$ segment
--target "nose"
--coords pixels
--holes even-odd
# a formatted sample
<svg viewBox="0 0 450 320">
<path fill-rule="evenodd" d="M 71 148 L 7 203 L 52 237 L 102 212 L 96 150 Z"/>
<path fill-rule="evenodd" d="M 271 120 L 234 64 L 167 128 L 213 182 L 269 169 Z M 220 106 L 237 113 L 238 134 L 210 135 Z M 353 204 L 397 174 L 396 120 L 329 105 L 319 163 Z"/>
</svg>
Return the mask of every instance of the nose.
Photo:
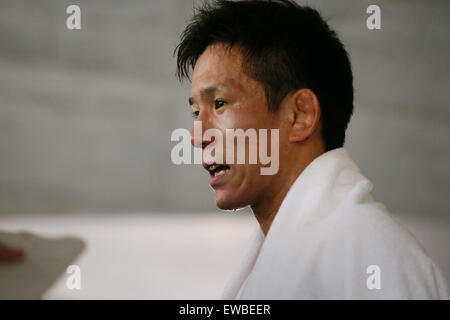
<svg viewBox="0 0 450 320">
<path fill-rule="evenodd" d="M 211 139 L 204 139 L 204 134 L 202 133 L 208 129 L 207 125 L 208 125 L 206 121 L 200 120 L 196 120 L 190 134 L 191 138 L 191 145 L 197 148 L 201 148 L 203 149 L 215 140 L 213 136 Z"/>
</svg>

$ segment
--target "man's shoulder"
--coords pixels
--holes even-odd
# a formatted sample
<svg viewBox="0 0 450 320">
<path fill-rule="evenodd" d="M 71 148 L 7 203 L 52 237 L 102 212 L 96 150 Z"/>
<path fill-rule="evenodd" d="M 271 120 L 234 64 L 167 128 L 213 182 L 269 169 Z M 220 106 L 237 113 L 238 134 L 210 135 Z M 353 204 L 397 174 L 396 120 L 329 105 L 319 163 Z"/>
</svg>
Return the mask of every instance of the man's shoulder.
<svg viewBox="0 0 450 320">
<path fill-rule="evenodd" d="M 336 236 L 342 236 L 349 241 L 356 241 L 360 242 L 362 240 L 370 243 L 375 241 L 381 245 L 386 245 L 390 247 L 394 245 L 397 247 L 411 245 L 421 247 L 414 236 L 394 215 L 390 213 L 382 203 L 371 201 L 360 203 L 352 203 L 346 204 L 338 208 L 329 218 L 335 222 L 329 223 L 333 225 L 332 231 Z"/>
<path fill-rule="evenodd" d="M 394 215 L 389 212 L 383 204 L 371 200 L 366 202 L 347 204 L 340 207 L 332 214 L 328 217 L 329 221 L 326 221 L 330 243 L 340 243 L 347 250 L 351 251 L 354 258 L 360 258 L 367 255 L 381 257 L 392 262 L 407 259 L 429 259 L 425 250 L 417 239 Z"/>
<path fill-rule="evenodd" d="M 344 287 L 348 289 L 348 296 L 365 294 L 369 298 L 395 299 L 400 298 L 432 298 L 437 299 L 447 296 L 445 282 L 439 270 L 415 236 L 379 203 L 371 201 L 361 204 L 354 204 L 351 208 L 343 205 L 334 215 L 335 223 L 329 223 L 327 242 L 323 253 L 324 259 L 329 261 L 331 256 L 335 262 L 338 258 L 336 251 L 343 258 L 335 264 L 337 270 L 345 275 Z M 379 273 L 383 290 L 361 290 L 361 284 L 375 273 Z M 354 288 L 360 288 L 354 292 Z"/>
</svg>

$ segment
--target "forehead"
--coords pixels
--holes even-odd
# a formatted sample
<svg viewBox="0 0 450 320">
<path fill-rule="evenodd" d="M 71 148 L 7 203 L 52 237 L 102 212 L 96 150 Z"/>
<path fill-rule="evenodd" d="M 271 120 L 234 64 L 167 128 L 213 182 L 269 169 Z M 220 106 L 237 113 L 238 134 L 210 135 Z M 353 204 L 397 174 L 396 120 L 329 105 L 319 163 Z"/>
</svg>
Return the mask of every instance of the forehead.
<svg viewBox="0 0 450 320">
<path fill-rule="evenodd" d="M 213 44 L 206 48 L 206 49 L 198 59 L 195 65 L 193 73 L 191 91 L 194 92 L 212 84 L 219 84 L 241 90 L 257 85 L 256 81 L 252 79 L 242 72 L 243 55 L 239 49 L 235 47 L 231 48 L 223 44 Z"/>
</svg>

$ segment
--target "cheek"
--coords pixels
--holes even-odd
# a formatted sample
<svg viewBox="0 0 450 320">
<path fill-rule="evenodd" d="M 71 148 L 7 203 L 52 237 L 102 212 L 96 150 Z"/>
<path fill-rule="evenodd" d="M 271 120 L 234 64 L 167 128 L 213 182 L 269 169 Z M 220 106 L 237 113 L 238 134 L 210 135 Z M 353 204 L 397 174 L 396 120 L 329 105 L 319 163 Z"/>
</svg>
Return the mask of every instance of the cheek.
<svg viewBox="0 0 450 320">
<path fill-rule="evenodd" d="M 222 201 L 237 207 L 243 207 L 254 203 L 260 193 L 260 189 L 264 187 L 260 180 L 259 170 L 256 166 L 242 165 L 234 165 L 235 170 L 233 179 L 230 183 L 219 189 L 215 193 L 216 201 Z"/>
<path fill-rule="evenodd" d="M 270 119 L 265 113 L 265 109 L 255 111 L 255 108 L 245 105 L 239 105 L 234 108 L 228 112 L 224 113 L 224 117 L 223 121 L 224 125 L 224 129 L 227 128 L 241 128 L 245 130 L 252 128 L 252 129 L 269 128 L 270 126 Z"/>
<path fill-rule="evenodd" d="M 244 129 L 248 128 L 252 126 L 251 120 L 252 116 L 247 107 L 239 106 L 234 106 L 226 111 L 220 116 L 220 121 L 221 129 L 225 130 L 226 129 L 235 129 L 240 128 Z"/>
<path fill-rule="evenodd" d="M 246 198 L 252 198 L 255 193 L 258 193 L 258 191 L 264 184 L 264 176 L 260 176 L 260 167 L 257 165 L 253 165 L 246 164 L 242 165 L 236 165 L 235 168 L 237 169 L 234 181 L 230 186 L 230 191 L 235 192 L 240 195 Z"/>
</svg>

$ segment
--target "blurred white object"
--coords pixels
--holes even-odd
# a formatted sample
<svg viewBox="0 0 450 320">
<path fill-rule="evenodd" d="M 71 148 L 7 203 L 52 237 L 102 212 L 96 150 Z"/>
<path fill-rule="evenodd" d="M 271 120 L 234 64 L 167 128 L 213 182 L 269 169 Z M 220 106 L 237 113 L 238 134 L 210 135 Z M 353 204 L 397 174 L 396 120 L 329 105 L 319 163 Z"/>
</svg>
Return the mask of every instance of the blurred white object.
<svg viewBox="0 0 450 320">
<path fill-rule="evenodd" d="M 75 258 L 83 249 L 84 245 L 82 240 L 73 237 L 57 238 L 46 238 L 27 232 L 0 232 L 0 243 L 23 249 L 25 252 L 25 257 L 22 261 L 9 263 L 0 263 L 0 299 L 39 299 L 42 295 L 61 275 Z"/>
</svg>

